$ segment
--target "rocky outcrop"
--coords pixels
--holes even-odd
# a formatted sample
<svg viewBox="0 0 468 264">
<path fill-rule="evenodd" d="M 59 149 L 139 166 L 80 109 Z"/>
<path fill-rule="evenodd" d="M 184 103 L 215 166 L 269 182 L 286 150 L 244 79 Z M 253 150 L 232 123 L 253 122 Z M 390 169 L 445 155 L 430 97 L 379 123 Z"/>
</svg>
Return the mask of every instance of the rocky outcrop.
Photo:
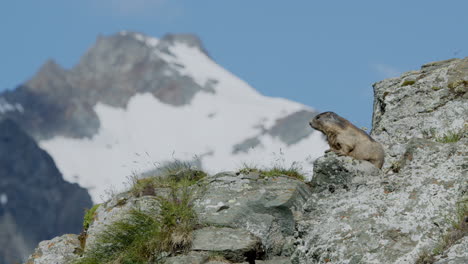
<svg viewBox="0 0 468 264">
<path fill-rule="evenodd" d="M 407 72 L 398 78 L 388 79 L 374 84 L 375 95 L 372 136 L 384 145 L 386 152 L 386 161 L 382 172 L 375 172 L 363 162 L 329 154 L 315 162 L 313 183 L 314 193 L 307 203 L 305 217 L 298 225 L 299 245 L 293 256 L 293 263 L 415 263 L 424 255 L 443 244 L 445 235 L 468 216 L 467 177 L 467 138 L 468 104 L 466 94 L 468 76 L 467 59 L 456 59 L 424 65 L 420 71 Z M 462 259 L 467 256 L 466 252 L 458 257 Z"/>
<path fill-rule="evenodd" d="M 80 249 L 80 242 L 77 235 L 70 234 L 66 234 L 52 239 L 40 242 L 38 246 L 25 264 L 34 264 L 32 263 L 40 264 L 63 263 L 68 263 L 75 259 L 77 254 Z"/>
<path fill-rule="evenodd" d="M 320 263 L 328 261 L 342 263 L 414 263 L 425 250 L 431 251 L 440 242 L 441 236 L 451 228 L 451 220 L 456 218 L 458 202 L 464 201 L 467 189 L 466 160 L 467 151 L 466 142 L 448 145 L 421 139 L 413 139 L 408 143 L 407 156 L 411 159 L 396 173 L 367 174 L 363 177 L 361 173 L 351 173 L 342 169 L 347 162 L 343 157 L 339 163 L 334 155 L 317 160 L 315 172 L 324 173 L 323 166 L 328 167 L 330 183 L 326 186 L 336 186 L 336 175 L 341 175 L 338 183 L 346 188 L 327 188 L 314 194 L 307 203 L 305 220 L 301 221 L 298 226 L 300 244 L 294 255 L 295 263 Z M 353 161 L 357 163 L 365 163 L 360 161 Z M 321 183 L 325 181 L 322 175 Z"/>
<path fill-rule="evenodd" d="M 386 150 L 386 163 L 381 171 L 369 163 L 328 153 L 314 162 L 314 178 L 307 184 L 297 179 L 256 169 L 245 169 L 238 172 L 224 172 L 204 177 L 192 186 L 194 195 L 193 206 L 198 225 L 192 233 L 192 245 L 183 252 L 162 254 L 168 263 L 280 263 L 308 264 L 315 263 L 428 263 L 465 263 L 468 257 L 466 239 L 468 232 L 468 154 L 466 85 L 468 78 L 467 59 L 426 64 L 421 71 L 406 73 L 401 77 L 385 80 L 374 85 L 375 98 L 372 136 L 383 144 Z M 118 221 L 133 208 L 158 214 L 162 209 L 154 195 L 170 196 L 166 188 L 144 189 L 137 194 L 130 192 L 119 194 L 98 208 L 87 234 L 85 252 L 95 244 L 99 235 L 110 223 Z"/>
<path fill-rule="evenodd" d="M 249 172 L 245 171 L 236 173 L 232 172 L 225 172 L 206 177 L 194 188 L 195 193 L 193 207 L 197 215 L 199 225 L 203 227 L 194 231 L 191 252 L 183 256 L 171 256 L 167 259 L 168 263 L 184 263 L 189 260 L 195 263 L 208 263 L 209 256 L 214 254 L 236 263 L 246 261 L 252 264 L 255 259 L 262 259 L 266 261 L 275 256 L 283 256 L 280 263 L 290 256 L 293 250 L 293 244 L 295 225 L 304 204 L 311 192 L 308 186 L 299 180 L 280 175 L 273 177 L 267 177 L 260 172 Z M 85 250 L 95 247 L 98 241 L 97 237 L 104 232 L 109 225 L 123 219 L 127 213 L 136 208 L 143 211 L 152 213 L 160 211 L 160 204 L 153 194 L 168 196 L 167 189 L 158 188 L 142 196 L 129 192 L 121 193 L 97 208 L 93 218 L 93 222 L 87 231 L 86 245 Z"/>
<path fill-rule="evenodd" d="M 372 136 L 386 146 L 387 161 L 386 166 L 391 166 L 393 162 L 400 158 L 405 150 L 404 144 L 413 137 L 432 139 L 441 138 L 452 133 L 466 133 L 468 110 L 467 100 L 468 96 L 468 58 L 463 59 L 454 59 L 426 64 L 422 66 L 421 70 L 404 73 L 401 77 L 388 79 L 374 84 L 374 108 L 372 124 Z"/>
<path fill-rule="evenodd" d="M 24 132 L 11 120 L 7 119 L 0 122 L 0 263 L 16 263 L 30 254 L 38 242 L 65 233 L 78 233 L 81 228 L 84 209 L 91 206 L 91 200 L 87 191 L 76 184 L 72 184 L 64 181 L 60 173 L 55 166 L 51 157 L 37 146 L 33 139 Z"/>
</svg>

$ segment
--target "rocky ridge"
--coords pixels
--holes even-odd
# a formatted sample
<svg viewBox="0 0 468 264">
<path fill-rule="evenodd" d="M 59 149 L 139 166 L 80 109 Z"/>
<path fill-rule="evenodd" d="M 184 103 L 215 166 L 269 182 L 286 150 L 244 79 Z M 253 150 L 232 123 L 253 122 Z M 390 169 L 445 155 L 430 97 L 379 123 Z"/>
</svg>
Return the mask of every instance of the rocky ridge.
<svg viewBox="0 0 468 264">
<path fill-rule="evenodd" d="M 234 172 L 224 172 L 204 177 L 192 188 L 196 189 L 192 207 L 200 224 L 193 233 L 192 245 L 183 254 L 163 253 L 166 263 L 386 263 L 466 263 L 468 259 L 466 235 L 468 231 L 468 198 L 467 123 L 468 109 L 467 96 L 468 70 L 465 66 L 468 62 L 467 58 L 427 64 L 419 71 L 404 73 L 402 77 L 385 80 L 374 85 L 375 97 L 372 136 L 383 144 L 386 150 L 386 162 L 382 171 L 365 162 L 329 153 L 315 161 L 312 181 L 307 184 L 284 173 L 271 175 L 264 171 L 252 168 Z M 166 192 L 161 189 L 151 189 L 136 195 L 129 192 L 120 194 L 98 207 L 88 231 L 84 253 L 91 250 L 106 226 L 121 219 L 134 207 L 144 211 L 159 206 L 154 194 Z M 69 263 L 80 260 L 79 254 L 72 254 L 80 243 L 77 237 L 65 236 L 57 239 L 64 242 L 60 245 L 50 241 L 42 242 L 28 263 L 47 263 L 45 259 L 58 259 L 67 256 L 66 260 L 56 263 Z"/>
</svg>

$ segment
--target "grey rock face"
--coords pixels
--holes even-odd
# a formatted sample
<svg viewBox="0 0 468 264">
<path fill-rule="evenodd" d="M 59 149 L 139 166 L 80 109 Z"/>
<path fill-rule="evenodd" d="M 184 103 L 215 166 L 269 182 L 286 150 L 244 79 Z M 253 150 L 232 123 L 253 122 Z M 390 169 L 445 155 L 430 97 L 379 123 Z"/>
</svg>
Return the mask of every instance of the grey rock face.
<svg viewBox="0 0 468 264">
<path fill-rule="evenodd" d="M 130 193 L 121 193 L 113 198 L 109 201 L 100 205 L 97 209 L 92 223 L 87 231 L 86 248 L 93 248 L 96 243 L 96 237 L 107 228 L 107 226 L 117 221 L 121 220 L 133 209 L 138 209 L 146 212 L 157 213 L 159 210 L 159 204 L 156 199 L 152 196 L 133 197 Z"/>
<path fill-rule="evenodd" d="M 463 264 L 468 263 L 468 236 L 463 237 L 459 242 L 452 246 L 445 252 L 440 256 L 438 256 L 436 261 L 435 264 Z"/>
<path fill-rule="evenodd" d="M 291 264 L 291 262 L 290 258 L 282 257 L 275 257 L 269 260 L 260 260 L 256 261 L 256 264 Z"/>
<path fill-rule="evenodd" d="M 209 259 L 209 253 L 205 252 L 194 252 L 192 251 L 185 255 L 181 255 L 167 258 L 165 261 L 165 264 L 206 264 Z"/>
<path fill-rule="evenodd" d="M 191 253 L 181 256 L 172 256 L 167 259 L 170 263 L 184 263 L 183 261 L 190 263 L 205 263 L 213 253 L 229 260 L 238 262 L 255 260 L 277 255 L 289 256 L 293 251 L 293 237 L 295 230 L 295 225 L 303 205 L 311 193 L 307 185 L 298 180 L 282 176 L 266 178 L 257 173 L 239 174 L 225 172 L 204 178 L 198 187 L 194 186 L 194 208 L 201 226 L 209 226 L 194 231 Z M 153 196 L 134 197 L 130 192 L 118 194 L 107 202 L 100 205 L 96 211 L 93 222 L 88 229 L 85 250 L 93 248 L 97 240 L 97 236 L 106 229 L 109 224 L 122 219 L 130 210 L 135 208 L 153 213 L 158 212 L 159 204 L 157 199 Z M 157 193 L 164 196 L 164 189 L 158 188 Z M 196 253 L 199 251 L 207 254 Z"/>
<path fill-rule="evenodd" d="M 294 234 L 297 214 L 302 210 L 302 206 L 311 193 L 307 185 L 300 181 L 286 177 L 278 177 L 263 179 L 251 174 L 245 175 L 226 172 L 207 178 L 211 182 L 207 185 L 208 190 L 195 204 L 195 209 L 201 222 L 210 225 L 245 229 L 260 238 L 267 255 L 278 255 L 285 252 L 284 248 L 287 244 L 287 238 Z"/>
<path fill-rule="evenodd" d="M 468 105 L 467 101 L 468 77 L 468 58 L 463 59 L 455 59 L 427 64 L 422 66 L 421 70 L 404 73 L 401 77 L 388 79 L 374 84 L 374 108 L 372 126 L 372 137 L 387 146 L 387 157 L 385 166 L 390 166 L 397 156 L 401 155 L 404 147 L 399 146 L 414 137 L 425 138 L 441 137 L 451 132 L 457 132 L 466 128 L 468 120 Z"/>
<path fill-rule="evenodd" d="M 34 140 L 26 134 L 11 120 L 6 119 L 0 122 L 0 233 L 6 232 L 0 240 L 0 255 L 4 258 L 0 263 L 14 263 L 28 256 L 39 241 L 49 239 L 57 235 L 65 233 L 80 233 L 85 208 L 89 208 L 92 204 L 91 199 L 87 191 L 76 184 L 65 182 L 50 156 L 38 147 Z"/>
<path fill-rule="evenodd" d="M 369 177 L 376 177 L 381 176 L 381 171 L 372 164 L 366 161 L 356 160 L 347 156 L 338 156 L 334 153 L 330 152 L 318 159 L 314 163 L 314 175 L 310 183 L 312 185 L 314 193 L 315 192 L 321 191 L 326 189 L 333 192 L 338 189 L 343 189 L 348 190 L 351 188 L 359 186 L 359 184 L 365 184 Z"/>
<path fill-rule="evenodd" d="M 315 162 L 313 185 L 318 186 L 305 208 L 304 220 L 299 223 L 298 230 L 297 249 L 293 256 L 293 263 L 414 263 L 424 251 L 430 251 L 438 245 L 443 236 L 451 227 L 451 219 L 455 218 L 458 204 L 467 200 L 466 192 L 468 188 L 466 162 L 468 140 L 466 134 L 468 104 L 466 98 L 467 59 L 438 62 L 426 65 L 419 71 L 405 73 L 402 77 L 385 80 L 374 85 L 375 97 L 372 135 L 378 141 L 382 143 L 386 149 L 387 158 L 382 172 L 374 172 L 359 167 L 365 164 L 346 157 L 326 156 Z M 450 131 L 457 131 L 461 138 L 455 143 L 441 143 L 440 137 Z"/>
<path fill-rule="evenodd" d="M 59 237 L 56 237 L 52 240 L 42 241 L 35 250 L 35 251 L 29 258 L 25 264 L 66 264 L 70 263 L 78 257 L 77 251 L 80 247 L 80 242 L 77 235 L 67 234 Z"/>
<path fill-rule="evenodd" d="M 418 147 L 412 153 L 412 158 L 398 174 L 374 176 L 369 175 L 366 182 L 348 190 L 331 193 L 327 190 L 315 194 L 308 202 L 306 220 L 299 223 L 300 243 L 294 257 L 295 263 L 320 263 L 328 259 L 332 262 L 349 263 L 414 263 L 424 249 L 434 247 L 440 236 L 451 226 L 446 217 L 455 217 L 456 203 L 462 198 L 467 186 L 467 173 L 462 168 L 466 162 L 465 158 L 467 154 L 466 141 L 462 144 L 449 146 L 445 144 L 418 140 Z"/>
<path fill-rule="evenodd" d="M 252 261 L 256 259 L 256 255 L 259 251 L 260 253 L 261 243 L 260 239 L 254 236 L 247 231 L 241 229 L 209 227 L 194 231 L 194 239 L 192 243 L 192 250 L 199 251 L 207 251 L 219 253 L 229 260 L 239 262 L 248 260 Z"/>
</svg>

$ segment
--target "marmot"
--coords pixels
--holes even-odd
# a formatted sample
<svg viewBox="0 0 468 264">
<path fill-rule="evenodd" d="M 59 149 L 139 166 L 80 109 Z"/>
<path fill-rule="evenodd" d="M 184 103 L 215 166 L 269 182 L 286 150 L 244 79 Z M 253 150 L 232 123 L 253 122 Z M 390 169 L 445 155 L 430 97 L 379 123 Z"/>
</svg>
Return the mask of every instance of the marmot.
<svg viewBox="0 0 468 264">
<path fill-rule="evenodd" d="M 339 155 L 346 155 L 359 160 L 365 160 L 370 162 L 380 169 L 382 168 L 384 161 L 384 152 L 383 147 L 366 133 L 352 124 L 347 120 L 332 112 L 323 112 L 314 117 L 309 123 L 311 127 L 325 134 L 330 147 L 331 148 L 325 152 L 333 151 Z"/>
</svg>

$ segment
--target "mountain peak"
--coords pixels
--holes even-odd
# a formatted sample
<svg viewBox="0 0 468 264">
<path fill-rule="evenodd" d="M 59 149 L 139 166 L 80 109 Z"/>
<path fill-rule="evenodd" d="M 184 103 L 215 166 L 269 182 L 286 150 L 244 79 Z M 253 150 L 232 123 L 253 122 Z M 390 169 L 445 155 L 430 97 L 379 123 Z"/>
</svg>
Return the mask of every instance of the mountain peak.
<svg viewBox="0 0 468 264">
<path fill-rule="evenodd" d="M 117 36 L 131 38 L 144 43 L 148 46 L 150 47 L 154 47 L 159 43 L 159 39 L 149 36 L 146 35 L 142 33 L 127 31 L 122 31 L 118 33 Z"/>
<path fill-rule="evenodd" d="M 193 34 L 186 33 L 183 33 L 179 34 L 167 34 L 162 38 L 160 43 L 158 47 L 163 48 L 166 46 L 171 46 L 177 43 L 181 43 L 190 46 L 188 47 L 193 47 L 197 48 L 201 51 L 206 55 L 209 55 L 204 47 L 202 42 L 199 37 Z"/>
</svg>

